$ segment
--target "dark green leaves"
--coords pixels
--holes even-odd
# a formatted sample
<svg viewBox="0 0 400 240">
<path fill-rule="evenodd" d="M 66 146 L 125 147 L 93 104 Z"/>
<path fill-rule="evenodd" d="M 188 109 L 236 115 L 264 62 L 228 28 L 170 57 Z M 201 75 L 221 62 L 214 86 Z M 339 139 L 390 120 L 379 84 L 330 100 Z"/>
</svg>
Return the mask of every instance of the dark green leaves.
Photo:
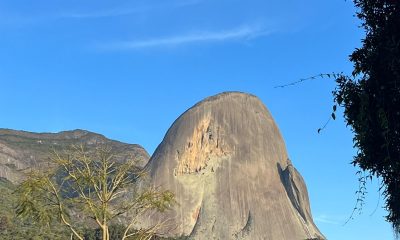
<svg viewBox="0 0 400 240">
<path fill-rule="evenodd" d="M 351 127 L 354 134 L 353 143 L 358 150 L 352 161 L 353 165 L 368 173 L 362 180 L 367 177 L 371 179 L 372 175 L 382 177 L 382 194 L 385 199 L 385 207 L 389 213 L 386 218 L 393 226 L 396 232 L 400 233 L 400 139 L 400 116 L 396 113 L 400 111 L 400 27 L 400 1 L 386 0 L 379 1 L 359 0 L 353 0 L 358 9 L 357 16 L 362 22 L 362 26 L 365 31 L 365 37 L 361 42 L 362 46 L 354 50 L 349 59 L 354 65 L 351 77 L 340 74 L 335 77 L 337 86 L 333 93 L 335 102 L 344 109 L 344 117 L 347 125 Z M 334 106 L 331 118 L 335 119 L 336 106 Z"/>
</svg>

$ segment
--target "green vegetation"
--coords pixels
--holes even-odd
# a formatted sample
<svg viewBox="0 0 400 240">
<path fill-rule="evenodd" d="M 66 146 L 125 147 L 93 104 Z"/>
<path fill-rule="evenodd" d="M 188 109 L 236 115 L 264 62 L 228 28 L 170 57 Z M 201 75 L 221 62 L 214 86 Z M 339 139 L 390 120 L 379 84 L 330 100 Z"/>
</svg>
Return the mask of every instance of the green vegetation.
<svg viewBox="0 0 400 240">
<path fill-rule="evenodd" d="M 383 195 L 386 201 L 385 206 L 389 213 L 386 218 L 392 225 L 397 233 L 400 233 L 400 125 L 400 1 L 390 0 L 373 1 L 369 0 L 354 0 L 355 5 L 358 9 L 357 16 L 362 22 L 362 26 L 366 35 L 362 42 L 362 47 L 357 49 L 349 56 L 354 65 L 351 77 L 342 74 L 334 75 L 338 86 L 334 92 L 335 103 L 344 108 L 344 116 L 347 123 L 352 129 L 354 134 L 353 143 L 358 150 L 353 160 L 352 165 L 360 167 L 359 175 L 360 187 L 358 194 L 357 205 L 355 209 L 361 209 L 366 191 L 366 181 L 374 176 L 382 178 Z"/>
<path fill-rule="evenodd" d="M 18 196 L 14 192 L 16 187 L 10 182 L 4 178 L 0 178 L 0 239 L 9 240 L 23 240 L 27 239 L 38 240 L 45 239 L 52 240 L 65 239 L 69 236 L 66 231 L 55 223 L 51 224 L 51 226 L 45 227 L 40 225 L 33 222 L 22 219 L 16 217 L 15 210 L 15 204 L 18 200 Z"/>
<path fill-rule="evenodd" d="M 27 179 L 16 187 L 6 180 L 1 181 L 1 186 L 7 194 L 4 198 L 4 216 L 0 222 L 3 230 L 1 234 L 1 239 L 17 239 L 16 235 L 21 236 L 21 239 L 98 239 L 106 240 L 113 239 L 151 239 L 157 229 L 163 226 L 164 222 L 148 228 L 135 229 L 140 216 L 149 211 L 158 211 L 163 212 L 175 203 L 174 196 L 170 191 L 164 191 L 151 187 L 138 187 L 147 173 L 137 167 L 135 161 L 121 162 L 116 161 L 117 157 L 110 147 L 101 146 L 89 152 L 84 146 L 74 146 L 70 150 L 62 152 L 54 151 L 51 160 L 51 168 L 44 171 L 33 171 L 29 173 Z M 15 219 L 15 212 L 20 217 Z M 121 221 L 125 224 L 116 224 Z"/>
</svg>

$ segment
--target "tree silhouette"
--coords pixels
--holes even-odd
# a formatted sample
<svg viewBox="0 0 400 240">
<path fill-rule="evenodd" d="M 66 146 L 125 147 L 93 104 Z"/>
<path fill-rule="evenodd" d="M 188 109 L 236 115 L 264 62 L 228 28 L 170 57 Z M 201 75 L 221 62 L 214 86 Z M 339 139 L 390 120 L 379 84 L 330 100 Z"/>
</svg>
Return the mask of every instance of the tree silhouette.
<svg viewBox="0 0 400 240">
<path fill-rule="evenodd" d="M 365 192 L 365 180 L 373 176 L 380 177 L 382 181 L 381 189 L 385 200 L 385 207 L 389 213 L 386 217 L 387 221 L 391 223 L 396 233 L 400 233 L 400 0 L 353 0 L 354 4 L 358 9 L 357 16 L 362 22 L 362 27 L 365 31 L 365 37 L 362 41 L 362 47 L 355 49 L 350 58 L 354 65 L 352 75 L 334 74 L 337 86 L 333 92 L 335 102 L 344 108 L 344 116 L 347 123 L 352 129 L 354 134 L 353 143 L 358 150 L 351 164 L 360 168 L 368 174 L 360 177 L 361 197 Z M 357 199 L 362 201 L 363 197 Z"/>
</svg>

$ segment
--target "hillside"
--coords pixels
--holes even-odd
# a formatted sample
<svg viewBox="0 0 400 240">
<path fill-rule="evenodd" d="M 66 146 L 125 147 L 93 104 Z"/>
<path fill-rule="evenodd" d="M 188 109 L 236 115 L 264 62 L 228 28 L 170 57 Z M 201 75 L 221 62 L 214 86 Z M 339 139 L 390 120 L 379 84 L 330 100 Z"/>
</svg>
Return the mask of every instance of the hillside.
<svg viewBox="0 0 400 240">
<path fill-rule="evenodd" d="M 24 177 L 24 173 L 32 169 L 39 169 L 47 167 L 49 156 L 53 150 L 62 151 L 68 148 L 72 145 L 83 144 L 89 149 L 104 144 L 113 148 L 114 151 L 119 153 L 119 159 L 123 161 L 130 158 L 138 159 L 141 166 L 145 165 L 149 159 L 149 155 L 144 148 L 136 144 L 129 144 L 109 139 L 102 135 L 84 130 L 65 131 L 57 133 L 36 133 L 6 129 L 0 129 L 0 176 L 14 183 L 20 182 Z"/>
</svg>

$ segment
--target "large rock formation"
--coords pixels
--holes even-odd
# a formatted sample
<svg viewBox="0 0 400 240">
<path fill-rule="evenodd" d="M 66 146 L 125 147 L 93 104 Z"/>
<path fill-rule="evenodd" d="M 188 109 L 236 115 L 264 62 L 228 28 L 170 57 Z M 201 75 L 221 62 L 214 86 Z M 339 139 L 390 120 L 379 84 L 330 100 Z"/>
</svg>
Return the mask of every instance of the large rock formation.
<svg viewBox="0 0 400 240">
<path fill-rule="evenodd" d="M 53 149 L 61 151 L 67 149 L 72 145 L 83 144 L 89 149 L 94 148 L 100 144 L 105 144 L 113 148 L 114 151 L 118 153 L 122 161 L 127 158 L 136 158 L 143 166 L 147 163 L 149 156 L 147 152 L 140 146 L 136 144 L 128 144 L 108 139 L 102 135 L 83 130 L 64 131 L 57 133 L 34 133 L 23 131 L 19 131 L 7 129 L 0 129 L 0 177 L 5 178 L 14 183 L 17 183 L 24 179 L 25 171 L 32 169 L 43 169 L 47 167 L 49 157 Z"/>
<path fill-rule="evenodd" d="M 235 92 L 227 92 L 205 99 L 188 110 L 175 121 L 147 165 L 150 172 L 152 184 L 173 191 L 179 204 L 167 215 L 153 216 L 147 220 L 154 223 L 165 217 L 172 219 L 173 223 L 168 229 L 169 236 L 189 236 L 189 239 L 288 239 L 292 240 L 324 238 L 312 220 L 307 190 L 303 179 L 289 161 L 282 137 L 270 113 L 258 98 L 252 95 Z"/>
</svg>

